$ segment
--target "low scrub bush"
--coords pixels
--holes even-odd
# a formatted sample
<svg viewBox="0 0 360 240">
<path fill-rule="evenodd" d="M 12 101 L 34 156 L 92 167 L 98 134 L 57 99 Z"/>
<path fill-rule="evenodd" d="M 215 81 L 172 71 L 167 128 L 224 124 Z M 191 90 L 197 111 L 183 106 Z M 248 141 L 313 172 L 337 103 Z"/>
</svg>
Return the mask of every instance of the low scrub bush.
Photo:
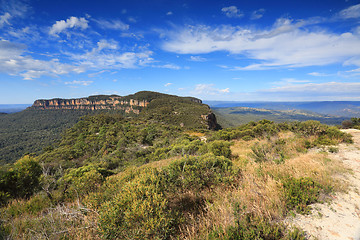
<svg viewBox="0 0 360 240">
<path fill-rule="evenodd" d="M 156 170 L 149 169 L 143 172 L 130 182 L 125 183 L 120 192 L 111 200 L 103 204 L 100 209 L 99 224 L 100 231 L 105 239 L 167 239 L 173 230 L 174 219 L 168 206 L 168 202 L 163 192 L 161 185 L 161 178 Z"/>
<path fill-rule="evenodd" d="M 184 158 L 173 163 L 168 167 L 164 169 L 164 176 L 166 183 L 166 189 L 176 192 L 179 191 L 183 192 L 190 191 L 199 191 L 205 188 L 210 188 L 220 183 L 228 181 L 231 177 L 232 161 L 222 156 L 215 156 L 211 154 L 207 154 L 199 157 L 190 157 Z"/>
<path fill-rule="evenodd" d="M 289 210 L 295 210 L 299 213 L 305 214 L 309 213 L 310 209 L 309 205 L 318 202 L 319 198 L 320 191 L 322 190 L 320 185 L 310 178 L 297 178 L 289 177 L 282 180 L 284 191 L 284 195 L 288 211 Z"/>
</svg>

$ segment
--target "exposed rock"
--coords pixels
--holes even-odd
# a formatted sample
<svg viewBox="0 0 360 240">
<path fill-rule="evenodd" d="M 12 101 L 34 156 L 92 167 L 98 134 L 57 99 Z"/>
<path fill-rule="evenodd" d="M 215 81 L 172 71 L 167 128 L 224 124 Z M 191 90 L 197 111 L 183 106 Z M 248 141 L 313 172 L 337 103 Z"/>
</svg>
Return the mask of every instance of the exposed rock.
<svg viewBox="0 0 360 240">
<path fill-rule="evenodd" d="M 217 122 L 216 117 L 214 113 L 210 113 L 207 115 L 201 115 L 202 118 L 207 121 L 208 129 L 215 130 L 219 129 L 220 128 L 221 128 L 219 124 Z"/>
<path fill-rule="evenodd" d="M 147 106 L 149 102 L 145 100 L 128 99 L 124 99 L 124 97 L 114 95 L 108 96 L 100 95 L 102 96 L 92 96 L 87 98 L 69 99 L 58 99 L 43 100 L 45 99 L 35 101 L 31 108 L 44 110 L 49 109 L 70 109 L 93 110 L 122 110 L 126 113 L 131 113 L 140 114 L 140 109 Z"/>
</svg>

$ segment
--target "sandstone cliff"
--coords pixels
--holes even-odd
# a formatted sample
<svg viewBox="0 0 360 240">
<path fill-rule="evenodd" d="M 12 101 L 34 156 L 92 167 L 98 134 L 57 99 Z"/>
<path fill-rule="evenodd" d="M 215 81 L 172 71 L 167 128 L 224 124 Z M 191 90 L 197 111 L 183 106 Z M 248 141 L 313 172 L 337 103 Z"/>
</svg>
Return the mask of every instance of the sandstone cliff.
<svg viewBox="0 0 360 240">
<path fill-rule="evenodd" d="M 110 96 L 100 95 L 98 96 L 91 96 L 87 98 L 69 99 L 59 99 L 59 98 L 47 100 L 36 100 L 31 108 L 44 110 L 47 109 L 70 109 L 93 110 L 122 110 L 127 113 L 132 113 L 139 114 L 141 109 L 147 106 L 149 102 L 145 100 L 129 99 L 120 96 L 112 95 Z"/>
</svg>

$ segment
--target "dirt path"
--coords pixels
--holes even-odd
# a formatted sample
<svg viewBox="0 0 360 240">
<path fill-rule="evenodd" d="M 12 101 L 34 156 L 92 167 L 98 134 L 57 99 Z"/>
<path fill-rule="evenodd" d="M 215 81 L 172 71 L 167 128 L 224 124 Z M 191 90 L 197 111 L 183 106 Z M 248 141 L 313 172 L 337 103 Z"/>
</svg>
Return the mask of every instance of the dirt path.
<svg viewBox="0 0 360 240">
<path fill-rule="evenodd" d="M 310 236 L 310 239 L 328 240 L 360 240 L 360 130 L 343 130 L 353 135 L 354 144 L 347 145 L 342 143 L 339 147 L 339 152 L 334 154 L 329 154 L 329 157 L 343 161 L 346 167 L 352 169 L 353 173 L 341 178 L 351 184 L 348 193 L 339 193 L 334 196 L 330 204 L 314 204 L 312 214 L 306 216 L 298 215 L 290 221 L 293 225 L 297 226 L 304 230 Z"/>
</svg>

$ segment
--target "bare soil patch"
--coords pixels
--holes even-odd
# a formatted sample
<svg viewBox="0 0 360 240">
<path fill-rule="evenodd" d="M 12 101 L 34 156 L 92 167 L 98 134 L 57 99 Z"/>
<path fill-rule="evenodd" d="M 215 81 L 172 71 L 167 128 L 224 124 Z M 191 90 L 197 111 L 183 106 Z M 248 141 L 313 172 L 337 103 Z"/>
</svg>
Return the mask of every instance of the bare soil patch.
<svg viewBox="0 0 360 240">
<path fill-rule="evenodd" d="M 341 180 L 349 184 L 349 189 L 345 192 L 337 193 L 331 196 L 332 200 L 327 203 L 311 205 L 313 209 L 310 215 L 297 215 L 292 218 L 286 220 L 291 225 L 296 226 L 304 230 L 310 239 L 317 239 L 321 240 L 325 239 L 338 240 L 360 240 L 360 130 L 349 129 L 344 131 L 353 135 L 354 144 L 342 144 L 338 146 L 340 152 L 334 153 L 329 153 L 329 158 L 342 161 L 345 166 L 350 169 L 350 174 L 338 176 Z"/>
</svg>

